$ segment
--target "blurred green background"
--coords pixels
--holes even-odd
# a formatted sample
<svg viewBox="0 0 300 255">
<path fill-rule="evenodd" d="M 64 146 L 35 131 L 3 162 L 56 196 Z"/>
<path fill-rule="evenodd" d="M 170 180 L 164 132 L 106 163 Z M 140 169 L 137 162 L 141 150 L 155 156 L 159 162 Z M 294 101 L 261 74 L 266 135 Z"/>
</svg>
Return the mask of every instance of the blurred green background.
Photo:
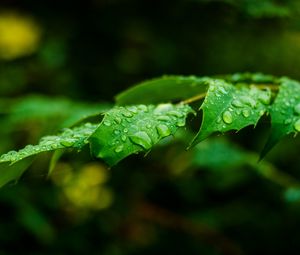
<svg viewBox="0 0 300 255">
<path fill-rule="evenodd" d="M 0 190 L 0 255 L 13 254 L 99 254 L 103 255 L 154 254 L 293 254 L 300 249 L 300 191 L 299 137 L 284 140 L 258 165 L 257 156 L 267 138 L 269 125 L 267 119 L 260 122 L 257 128 L 247 128 L 238 133 L 209 139 L 190 151 L 185 151 L 187 134 L 178 133 L 178 142 L 167 141 L 156 148 L 146 157 L 134 155 L 110 170 L 100 161 L 92 161 L 87 150 L 79 154 L 65 154 L 58 163 L 51 177 L 46 178 L 50 155 L 43 154 L 17 184 L 8 185 Z M 1 0 L 0 8 L 0 153 L 20 148 L 29 143 L 36 143 L 41 135 L 56 132 L 81 116 L 94 113 L 109 106 L 117 93 L 140 81 L 165 74 L 212 75 L 239 72 L 261 72 L 300 79 L 300 5 L 299 1 L 251 0 L 187 0 L 161 1 L 115 0 L 65 1 Z"/>
</svg>

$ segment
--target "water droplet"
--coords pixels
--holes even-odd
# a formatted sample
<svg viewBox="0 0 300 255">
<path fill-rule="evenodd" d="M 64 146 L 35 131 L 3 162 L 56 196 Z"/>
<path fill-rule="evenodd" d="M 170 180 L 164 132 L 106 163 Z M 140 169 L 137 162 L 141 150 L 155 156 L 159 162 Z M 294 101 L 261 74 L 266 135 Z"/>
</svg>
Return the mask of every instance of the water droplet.
<svg viewBox="0 0 300 255">
<path fill-rule="evenodd" d="M 143 131 L 139 131 L 129 137 L 130 139 L 133 143 L 138 145 L 142 147 L 147 150 L 148 148 L 149 150 L 152 146 L 152 141 L 148 134 L 147 133 Z"/>
<path fill-rule="evenodd" d="M 289 118 L 285 120 L 284 124 L 286 124 L 287 125 L 292 123 L 292 119 L 290 118 Z"/>
<path fill-rule="evenodd" d="M 124 111 L 122 114 L 123 116 L 129 118 L 133 117 L 133 114 L 129 111 Z"/>
<path fill-rule="evenodd" d="M 176 124 L 177 127 L 181 127 L 185 126 L 185 119 L 183 118 L 184 119 L 179 119 Z"/>
<path fill-rule="evenodd" d="M 106 120 L 102 123 L 106 126 L 111 126 L 111 122 L 107 120 Z"/>
<path fill-rule="evenodd" d="M 124 133 L 128 133 L 128 129 L 126 128 L 122 131 L 124 131 Z"/>
<path fill-rule="evenodd" d="M 264 115 L 265 111 L 264 110 L 260 110 L 259 115 L 262 116 Z"/>
<path fill-rule="evenodd" d="M 299 115 L 300 115 L 300 103 L 298 104 L 294 107 L 294 109 L 295 113 Z"/>
<path fill-rule="evenodd" d="M 299 132 L 300 132 L 300 119 L 299 119 L 295 122 L 294 126 L 295 130 Z"/>
<path fill-rule="evenodd" d="M 114 117 L 116 118 L 114 119 L 117 124 L 119 124 L 123 121 L 122 120 L 121 118 L 117 116 L 118 117 Z"/>
<path fill-rule="evenodd" d="M 116 153 L 119 153 L 123 151 L 123 145 L 120 145 L 116 147 L 115 150 Z"/>
<path fill-rule="evenodd" d="M 158 133 L 161 137 L 165 137 L 170 135 L 171 133 L 171 131 L 168 126 L 164 125 L 165 124 L 161 124 L 156 127 Z"/>
<path fill-rule="evenodd" d="M 171 111 L 173 107 L 172 106 L 171 104 L 159 104 L 154 110 L 154 114 L 159 114 Z"/>
<path fill-rule="evenodd" d="M 266 92 L 264 93 L 260 93 L 258 96 L 258 100 L 262 102 L 262 103 L 266 105 L 270 104 L 271 100 L 271 94 L 270 92 Z"/>
<path fill-rule="evenodd" d="M 60 144 L 65 147 L 70 147 L 74 145 L 75 141 L 73 140 L 64 140 L 60 141 Z"/>
<path fill-rule="evenodd" d="M 125 142 L 127 138 L 127 136 L 123 135 L 122 134 L 121 139 L 124 143 Z"/>
<path fill-rule="evenodd" d="M 169 115 L 180 118 L 181 117 L 183 117 L 183 114 L 179 112 L 175 111 L 169 111 L 168 110 L 167 115 Z"/>
<path fill-rule="evenodd" d="M 131 106 L 127 108 L 127 109 L 133 113 L 137 113 L 138 111 L 137 107 L 135 106 Z"/>
<path fill-rule="evenodd" d="M 255 106 L 256 108 L 257 102 L 255 100 L 250 97 L 246 96 L 242 96 L 241 98 L 240 96 L 240 99 L 242 103 L 254 108 Z"/>
<path fill-rule="evenodd" d="M 250 111 L 246 109 L 245 109 L 242 111 L 242 115 L 246 118 L 248 118 L 250 115 Z"/>
<path fill-rule="evenodd" d="M 171 121 L 171 118 L 167 116 L 163 115 L 159 116 L 158 115 L 156 119 L 160 121 Z"/>
<path fill-rule="evenodd" d="M 143 105 L 139 105 L 138 108 L 138 109 L 142 111 L 147 112 L 148 110 L 147 106 Z"/>
<path fill-rule="evenodd" d="M 224 87 L 222 86 L 221 86 L 217 89 L 223 94 L 228 94 L 228 93 Z"/>
<path fill-rule="evenodd" d="M 232 115 L 229 111 L 225 111 L 222 116 L 223 121 L 227 124 L 231 124 L 233 120 Z"/>
<path fill-rule="evenodd" d="M 32 150 L 33 150 L 34 146 L 32 145 L 27 145 L 24 149 L 29 151 Z"/>
<path fill-rule="evenodd" d="M 121 134 L 120 133 L 120 131 L 118 130 L 114 130 L 114 134 L 117 135 Z"/>
<path fill-rule="evenodd" d="M 241 108 L 244 106 L 242 102 L 236 99 L 232 101 L 232 104 L 234 107 Z"/>
<path fill-rule="evenodd" d="M 150 129 L 152 127 L 150 126 L 152 125 L 148 124 L 147 123 L 146 128 Z"/>
</svg>

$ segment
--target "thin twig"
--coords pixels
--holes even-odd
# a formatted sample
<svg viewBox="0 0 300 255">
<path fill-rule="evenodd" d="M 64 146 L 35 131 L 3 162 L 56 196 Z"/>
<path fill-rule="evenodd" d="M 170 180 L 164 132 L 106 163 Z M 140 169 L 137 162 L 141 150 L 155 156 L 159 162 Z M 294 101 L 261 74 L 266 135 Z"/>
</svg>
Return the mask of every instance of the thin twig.
<svg viewBox="0 0 300 255">
<path fill-rule="evenodd" d="M 200 100 L 204 98 L 205 98 L 205 97 L 207 93 L 202 93 L 200 94 L 199 94 L 193 97 L 187 99 L 181 102 L 181 103 L 185 104 L 189 104 Z"/>
</svg>

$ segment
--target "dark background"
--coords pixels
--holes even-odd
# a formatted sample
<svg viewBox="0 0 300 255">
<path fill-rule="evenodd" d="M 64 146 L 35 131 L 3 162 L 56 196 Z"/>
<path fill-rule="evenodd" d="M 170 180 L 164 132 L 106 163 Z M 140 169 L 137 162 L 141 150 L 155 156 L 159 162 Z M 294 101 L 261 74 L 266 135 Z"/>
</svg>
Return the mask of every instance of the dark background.
<svg viewBox="0 0 300 255">
<path fill-rule="evenodd" d="M 109 171 L 102 161 L 92 161 L 87 150 L 80 154 L 66 154 L 60 161 L 51 177 L 47 178 L 49 155 L 40 157 L 18 183 L 8 185 L 0 190 L 0 254 L 99 254 L 103 255 L 144 254 L 296 254 L 300 247 L 300 191 L 290 186 L 300 178 L 299 152 L 300 142 L 299 137 L 286 139 L 270 153 L 264 163 L 257 164 L 257 156 L 267 138 L 267 119 L 262 121 L 255 130 L 251 127 L 243 130 L 238 134 L 228 134 L 225 139 L 212 138 L 192 152 L 185 152 L 185 145 L 179 142 L 157 147 L 146 157 L 133 155 Z M 170 1 L 128 1 L 124 0 L 90 1 L 40 1 L 2 0 L 0 4 L 0 84 L 1 127 L 0 152 L 20 148 L 28 143 L 36 143 L 41 135 L 59 130 L 58 114 L 60 118 L 77 107 L 61 102 L 96 103 L 113 102 L 114 95 L 134 84 L 150 78 L 166 74 L 199 75 L 211 75 L 241 72 L 261 72 L 300 79 L 300 4 L 296 1 L 248 0 L 206 1 L 202 0 Z M 7 57 L 1 55 L 6 49 L 1 46 L 1 16 L 5 20 L 9 12 L 21 24 L 29 19 L 39 28 L 37 43 L 33 50 Z M 6 111 L 32 94 L 43 94 L 45 109 L 38 108 L 40 115 L 30 118 L 34 111 L 29 109 L 20 117 L 7 116 Z M 16 43 L 26 41 L 26 37 L 14 33 Z M 60 105 L 56 113 L 51 112 L 50 102 Z M 13 31 L 9 25 L 5 25 L 8 31 Z"/>
</svg>

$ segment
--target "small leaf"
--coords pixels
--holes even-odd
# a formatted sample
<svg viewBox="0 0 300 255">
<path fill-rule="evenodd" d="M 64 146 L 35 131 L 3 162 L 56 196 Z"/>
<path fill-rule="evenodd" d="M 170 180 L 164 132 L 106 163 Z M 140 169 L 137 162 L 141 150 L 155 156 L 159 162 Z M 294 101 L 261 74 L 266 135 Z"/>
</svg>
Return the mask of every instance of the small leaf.
<svg viewBox="0 0 300 255">
<path fill-rule="evenodd" d="M 163 138 L 175 133 L 178 128 L 184 126 L 187 115 L 193 111 L 188 105 L 178 104 L 180 105 L 165 104 L 161 104 L 157 106 L 151 105 L 140 105 L 124 107 L 116 107 L 107 112 L 100 125 L 93 135 L 90 137 L 91 149 L 93 155 L 97 157 L 102 158 L 111 166 L 115 164 L 124 158 L 134 153 L 142 151 L 148 151 L 151 147 L 157 143 Z"/>
<path fill-rule="evenodd" d="M 246 87 L 238 87 L 221 80 L 215 80 L 210 83 L 209 89 L 206 97 L 200 109 L 203 109 L 203 118 L 201 128 L 200 130 L 192 142 L 191 146 L 203 140 L 213 133 L 216 132 L 225 132 L 231 130 L 239 130 L 250 125 L 256 125 L 261 116 L 264 115 L 271 100 L 271 90 L 261 90 L 254 86 Z"/>
<path fill-rule="evenodd" d="M 296 133 L 300 132 L 300 84 L 296 81 L 286 78 L 282 78 L 280 87 L 279 92 L 274 102 L 270 108 L 271 122 L 271 134 L 261 154 L 261 158 L 263 158 L 278 142 L 281 138 L 291 133 Z"/>
<path fill-rule="evenodd" d="M 188 98 L 196 95 L 197 94 L 204 93 L 207 89 L 207 82 L 211 78 L 204 77 L 200 78 L 195 76 L 164 76 L 164 77 L 151 80 L 142 83 L 130 88 L 116 96 L 116 103 L 119 105 L 142 104 L 154 104 L 168 102 L 176 100 L 180 100 Z"/>
<path fill-rule="evenodd" d="M 85 123 L 84 125 L 76 127 L 72 129 L 67 129 L 59 135 L 53 136 L 46 136 L 41 139 L 38 145 L 28 145 L 24 148 L 18 151 L 11 151 L 6 154 L 3 154 L 0 158 L 0 163 L 5 162 L 9 162 L 13 164 L 23 159 L 39 153 L 44 152 L 67 148 L 71 148 L 80 149 L 88 143 L 87 139 L 97 128 L 98 124 Z M 1 178 L 1 172 L 0 175 Z"/>
</svg>

